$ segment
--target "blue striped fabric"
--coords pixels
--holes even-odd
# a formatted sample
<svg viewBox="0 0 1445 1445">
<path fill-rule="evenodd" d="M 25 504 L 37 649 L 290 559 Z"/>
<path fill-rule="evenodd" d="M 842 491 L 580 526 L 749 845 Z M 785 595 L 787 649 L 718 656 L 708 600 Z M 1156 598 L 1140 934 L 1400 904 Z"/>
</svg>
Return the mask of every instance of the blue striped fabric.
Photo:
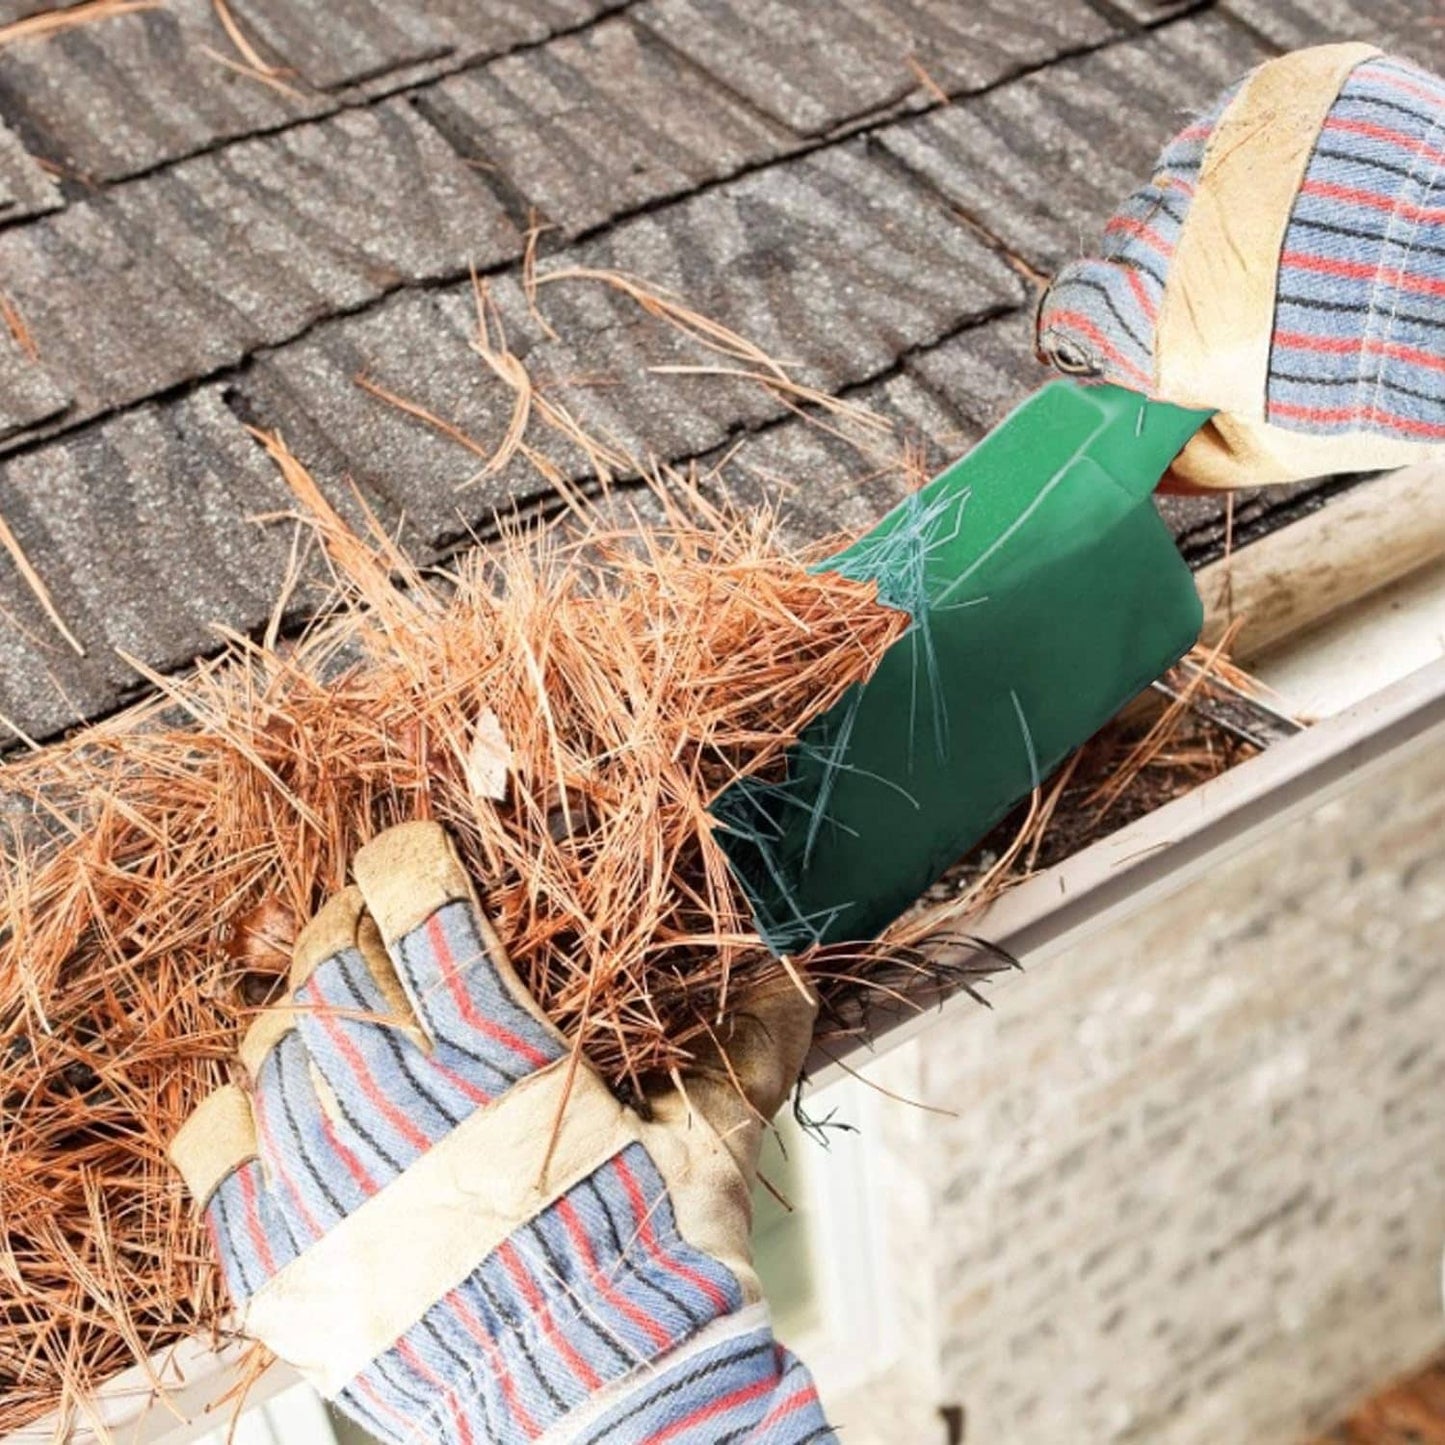
<svg viewBox="0 0 1445 1445">
<path fill-rule="evenodd" d="M 1427 442 L 1445 439 L 1445 82 L 1398 61 L 1380 58 L 1355 69 L 1324 125 L 1291 219 L 1282 260 L 1268 398 L 1271 423 L 1326 433 L 1363 429 Z"/>
<path fill-rule="evenodd" d="M 824 1417 L 815 1386 L 805 1366 L 774 1342 L 770 1330 L 763 1328 L 734 1337 L 657 1372 L 575 1438 L 578 1445 L 813 1445 L 838 1439 Z"/>
<path fill-rule="evenodd" d="M 1199 174 L 1209 135 L 1240 86 L 1235 84 L 1219 98 L 1211 109 L 1178 134 L 1160 154 L 1153 178 L 1125 201 L 1105 227 L 1098 255 L 1067 266 L 1053 282 L 1040 309 L 1038 339 L 1040 350 L 1067 371 L 1098 374 L 1136 390 L 1148 390 L 1153 380 L 1155 323 L 1174 249 Z"/>
<path fill-rule="evenodd" d="M 258 1162 L 253 1158 L 232 1171 L 218 1184 L 206 1208 L 206 1222 L 231 1298 L 238 1304 L 244 1304 L 268 1279 L 298 1255 L 302 1247 L 291 1226 L 269 1192 Z"/>
<path fill-rule="evenodd" d="M 1282 428 L 1319 433 L 1363 431 L 1420 443 L 1445 441 L 1445 82 L 1403 61 L 1381 57 L 1359 64 L 1348 78 L 1319 136 L 1291 217 L 1280 262 L 1267 395 L 1267 420 Z M 1205 145 L 1237 86 L 1163 151 L 1154 178 L 1127 200 L 1107 226 L 1099 255 L 1064 267 L 1039 307 L 1039 352 L 1066 371 L 1089 373 L 1147 393 L 1153 391 L 1155 323 L 1172 254 L 1197 179 Z"/>
<path fill-rule="evenodd" d="M 606 1413 L 589 1412 L 588 1437 L 599 1442 L 744 1440 L 788 1445 L 827 1437 L 815 1393 L 802 1368 L 776 1351 L 767 1326 L 688 1358 L 685 1346 L 743 1309 L 742 1290 L 732 1272 L 682 1239 L 665 1183 L 642 1144 L 630 1144 L 507 1239 L 464 1283 L 441 1300 L 341 1391 L 340 1406 L 382 1440 L 433 1440 L 465 1445 L 570 1437 L 566 1418 L 603 1396 Z M 395 1024 L 384 986 L 357 947 L 327 957 L 295 992 L 294 1024 L 259 1061 L 251 1095 L 258 1154 L 227 1174 L 211 1196 L 206 1215 L 229 1289 L 239 1304 L 476 1110 L 493 1104 L 522 1077 L 563 1057 L 563 1045 L 510 992 L 468 902 L 446 903 L 389 951 L 398 980 L 428 1034 L 427 1048 Z M 683 1365 L 667 1365 L 681 1348 Z"/>
<path fill-rule="evenodd" d="M 563 1047 L 505 988 L 466 902 L 448 903 L 391 951 L 396 971 L 433 1045 L 424 1053 L 399 1029 L 375 1023 L 376 1016 L 389 1017 L 393 1011 L 359 951 L 350 948 L 323 962 L 297 991 L 298 1048 L 314 1062 L 347 1125 L 349 1159 L 342 1155 L 345 1172 L 364 1181 L 362 1187 L 371 1193 L 398 1174 L 477 1107 L 491 1102 L 519 1079 L 561 1056 Z M 304 1120 L 311 1130 L 329 1128 L 324 1114 L 319 1122 Z M 313 1091 L 309 1112 L 320 1113 Z"/>
<path fill-rule="evenodd" d="M 682 1240 L 662 1181 L 645 1150 L 634 1143 L 574 1188 L 495 1251 L 467 1282 L 435 1305 L 392 1349 L 349 1385 L 338 1402 L 372 1430 L 390 1438 L 413 1426 L 422 1438 L 460 1441 L 536 1439 L 561 1418 L 742 1305 L 740 1289 L 732 1273 Z"/>
</svg>

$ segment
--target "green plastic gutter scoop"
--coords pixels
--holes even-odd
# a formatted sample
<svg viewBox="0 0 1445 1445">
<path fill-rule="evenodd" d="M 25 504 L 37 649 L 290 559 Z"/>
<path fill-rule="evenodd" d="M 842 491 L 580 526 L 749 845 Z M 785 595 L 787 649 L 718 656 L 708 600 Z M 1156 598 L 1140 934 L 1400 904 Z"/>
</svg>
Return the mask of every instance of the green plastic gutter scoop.
<svg viewBox="0 0 1445 1445">
<path fill-rule="evenodd" d="M 961 460 L 890 513 L 876 528 L 819 568 L 878 584 L 881 601 L 910 613 L 914 623 L 885 655 L 873 677 L 812 722 L 789 753 L 784 780 L 743 780 L 714 804 L 724 846 L 768 946 L 781 954 L 814 944 L 873 939 L 1083 741 L 1190 648 L 1202 627 L 1202 607 L 1189 572 L 1152 502 L 1152 491 L 1169 464 L 1210 413 L 1156 403 L 1121 388 L 1062 380 L 1044 386 Z"/>
</svg>

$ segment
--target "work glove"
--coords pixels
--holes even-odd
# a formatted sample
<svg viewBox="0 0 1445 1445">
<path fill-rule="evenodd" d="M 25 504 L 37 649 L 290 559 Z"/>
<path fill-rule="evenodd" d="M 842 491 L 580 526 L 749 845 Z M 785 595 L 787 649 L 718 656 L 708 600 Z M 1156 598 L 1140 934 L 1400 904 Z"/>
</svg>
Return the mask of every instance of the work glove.
<svg viewBox="0 0 1445 1445">
<path fill-rule="evenodd" d="M 288 997 L 259 1016 L 239 1047 L 244 1080 L 208 1095 L 172 1142 L 172 1156 L 207 1221 L 244 1333 L 257 1337 L 381 1440 L 471 1442 L 749 1442 L 785 1445 L 832 1439 L 805 1369 L 775 1345 L 750 1257 L 750 1197 L 763 1127 L 794 1087 L 810 1040 L 816 1002 L 787 978 L 746 999 L 684 1084 L 651 1097 L 649 1119 L 622 1105 L 584 1060 L 574 1068 L 566 1043 L 519 982 L 443 829 L 421 821 L 387 830 L 355 856 L 355 883 L 328 903 L 296 942 Z"/>
<path fill-rule="evenodd" d="M 1153 178 L 1125 202 L 1108 224 L 1099 256 L 1065 266 L 1041 301 L 1037 338 L 1040 356 L 1066 372 L 1098 377 L 1175 404 L 1218 410 L 1177 459 L 1172 479 L 1194 488 L 1228 488 L 1394 466 L 1445 454 L 1445 81 L 1363 45 L 1332 45 L 1289 54 L 1258 67 L 1173 140 L 1160 156 Z"/>
</svg>

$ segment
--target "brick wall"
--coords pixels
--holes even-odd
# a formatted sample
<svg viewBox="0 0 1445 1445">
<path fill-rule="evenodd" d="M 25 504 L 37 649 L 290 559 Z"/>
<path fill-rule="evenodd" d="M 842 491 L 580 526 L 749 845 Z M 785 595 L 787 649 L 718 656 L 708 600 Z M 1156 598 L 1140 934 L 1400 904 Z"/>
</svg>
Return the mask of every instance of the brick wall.
<svg viewBox="0 0 1445 1445">
<path fill-rule="evenodd" d="M 909 1439 L 947 1439 L 933 1412 L 942 1403 L 965 1407 L 968 1445 L 1294 1444 L 1377 1383 L 1445 1343 L 1439 1260 L 1445 1237 L 1445 744 L 1293 824 L 1181 893 L 998 991 L 995 1011 L 933 1030 L 882 1066 L 888 1086 L 956 1112 L 951 1119 L 890 1105 L 880 1141 L 893 1225 L 889 1243 L 908 1343 L 876 1412 L 857 1396 L 835 1402 L 852 1442 L 896 1440 L 900 1409 L 914 1414 Z"/>
</svg>

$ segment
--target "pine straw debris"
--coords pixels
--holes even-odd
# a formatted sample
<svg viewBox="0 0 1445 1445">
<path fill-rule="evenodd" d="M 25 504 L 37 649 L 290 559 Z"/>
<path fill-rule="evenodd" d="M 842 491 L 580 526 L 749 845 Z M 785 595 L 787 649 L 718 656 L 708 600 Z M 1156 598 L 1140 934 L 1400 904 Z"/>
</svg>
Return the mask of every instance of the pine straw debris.
<svg viewBox="0 0 1445 1445">
<path fill-rule="evenodd" d="M 397 820 L 434 816 L 457 837 L 527 985 L 624 1097 L 636 1097 L 642 1079 L 683 1067 L 741 985 L 783 966 L 759 946 L 710 827 L 706 804 L 737 777 L 778 767 L 784 746 L 854 680 L 867 676 L 905 623 L 865 586 L 808 570 L 836 544 L 793 548 L 769 512 L 738 513 L 708 502 L 693 479 L 668 478 L 660 526 L 591 513 L 536 441 L 539 428 L 580 447 L 599 483 L 645 470 L 609 440 L 589 437 L 562 402 L 542 391 L 508 349 L 479 286 L 477 356 L 515 395 L 513 422 L 495 454 L 425 408 L 371 385 L 374 398 L 485 457 L 492 471 L 517 456 L 574 507 L 569 533 L 514 527 L 446 568 L 419 569 L 374 520 L 350 529 L 278 437 L 260 436 L 328 557 L 336 591 L 301 638 L 280 639 L 281 605 L 262 639 L 227 634 L 224 651 L 181 680 L 147 672 L 155 699 L 0 770 L 0 1434 L 78 1402 L 92 1387 L 189 1333 L 220 1331 L 226 1308 L 206 1243 L 164 1154 L 169 1139 L 202 1094 L 227 1078 L 239 1034 L 282 986 L 297 929 L 346 877 L 347 860 L 363 840 Z M 1133 774 L 1110 822 L 1137 796 L 1223 771 L 1240 753 L 1183 717 L 1108 730 L 925 909 L 877 944 L 790 960 L 820 987 L 824 1046 L 857 1033 L 861 996 L 898 1002 L 972 984 L 1003 964 L 985 948 L 940 962 L 927 943 L 1040 862 L 1054 835 L 1084 842 L 1107 800 L 1096 788 L 1124 767 Z M 615 288 L 713 357 L 688 371 L 748 376 L 790 406 L 823 408 L 825 430 L 856 429 L 869 458 L 890 424 L 808 390 L 745 340 L 608 272 L 573 278 Z"/>
<path fill-rule="evenodd" d="M 778 966 L 759 945 L 712 831 L 706 804 L 735 778 L 773 766 L 796 731 L 872 668 L 907 620 L 876 602 L 870 587 L 819 574 L 781 548 L 773 519 L 670 504 L 662 527 L 589 525 L 570 539 L 520 528 L 446 572 L 422 575 L 379 530 L 367 540 L 347 529 L 279 441 L 275 457 L 314 517 L 341 585 L 327 616 L 290 648 L 232 637 L 225 654 L 180 681 L 152 674 L 157 700 L 4 769 L 11 817 L 0 906 L 0 1053 L 6 1122 L 0 1137 L 0 1212 L 5 1222 L 0 1340 L 0 1431 L 55 1401 L 60 1383 L 115 1371 L 192 1323 L 213 1324 L 220 1304 L 202 1246 L 163 1154 L 169 1137 L 205 1091 L 224 1080 L 239 1032 L 280 983 L 297 929 L 346 878 L 347 860 L 363 841 L 394 821 L 434 816 L 455 836 L 524 978 L 555 1020 L 625 1096 L 645 1077 L 680 1068 L 739 982 Z"/>
<path fill-rule="evenodd" d="M 422 573 L 379 530 L 365 539 L 348 530 L 279 441 L 267 440 L 324 541 L 341 587 L 329 613 L 292 646 L 233 637 L 226 653 L 182 681 L 155 676 L 156 700 L 4 769 L 11 810 L 0 915 L 0 1078 L 6 1122 L 1 1138 L 0 1431 L 11 1429 L 194 1329 L 216 1329 L 225 1310 L 205 1247 L 163 1151 L 198 1097 L 227 1077 L 236 1040 L 256 1010 L 281 988 L 297 928 L 346 877 L 347 858 L 369 835 L 399 819 L 437 817 L 456 837 L 524 977 L 551 1015 L 626 1097 L 647 1077 L 682 1067 L 741 983 L 781 967 L 758 944 L 709 825 L 706 803 L 737 777 L 775 766 L 788 739 L 874 664 L 903 624 L 862 585 L 807 570 L 814 556 L 784 548 L 771 515 L 718 512 L 691 491 L 660 527 L 585 525 L 568 536 L 518 529 L 449 570 Z M 1035 865 L 1062 796 L 1121 768 L 1197 780 L 1232 763 L 1238 752 L 1210 737 L 1162 737 L 1146 722 L 1097 739 L 1032 805 L 993 865 L 965 876 L 962 914 Z M 822 1038 L 843 1042 L 863 991 L 905 1001 L 914 984 L 936 989 L 937 967 L 911 944 L 960 914 L 958 896 L 901 926 L 885 947 L 826 950 L 799 961 L 827 999 Z M 960 966 L 958 987 L 1000 966 L 985 953 Z"/>
</svg>

